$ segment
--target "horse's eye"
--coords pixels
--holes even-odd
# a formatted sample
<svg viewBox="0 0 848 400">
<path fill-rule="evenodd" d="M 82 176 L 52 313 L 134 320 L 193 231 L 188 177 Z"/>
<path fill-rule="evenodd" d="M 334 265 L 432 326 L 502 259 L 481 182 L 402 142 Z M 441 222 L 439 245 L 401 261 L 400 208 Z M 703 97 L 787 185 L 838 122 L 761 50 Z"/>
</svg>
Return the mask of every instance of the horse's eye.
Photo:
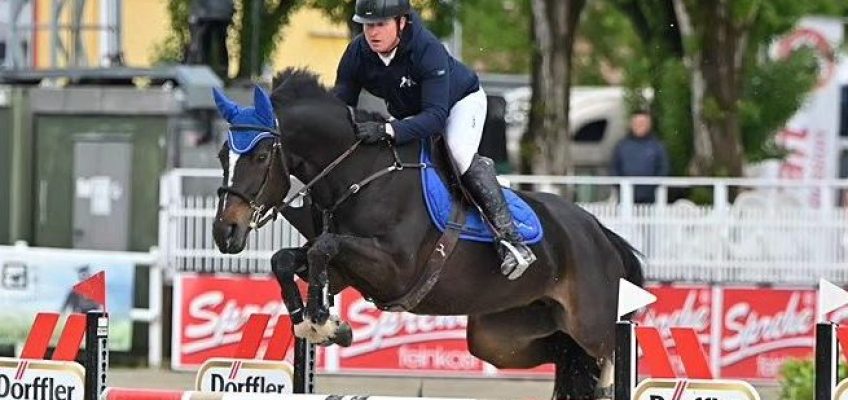
<svg viewBox="0 0 848 400">
<path fill-rule="evenodd" d="M 258 161 L 263 162 L 267 160 L 268 156 L 266 153 L 260 153 L 259 155 L 258 153 L 257 159 Z"/>
</svg>

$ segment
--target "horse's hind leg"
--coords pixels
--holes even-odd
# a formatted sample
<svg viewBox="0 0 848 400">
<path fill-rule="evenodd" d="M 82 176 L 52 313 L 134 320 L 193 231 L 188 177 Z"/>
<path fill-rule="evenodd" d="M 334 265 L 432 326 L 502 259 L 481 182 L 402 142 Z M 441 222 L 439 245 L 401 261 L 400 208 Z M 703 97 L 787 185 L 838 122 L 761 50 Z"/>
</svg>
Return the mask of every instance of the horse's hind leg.
<svg viewBox="0 0 848 400">
<path fill-rule="evenodd" d="M 537 302 L 527 306 L 492 314 L 469 316 L 467 340 L 470 352 L 477 357 L 490 363 L 499 368 L 530 368 L 553 361 L 546 338 L 561 329 L 552 317 L 549 307 L 541 302 Z"/>
<path fill-rule="evenodd" d="M 558 400 L 589 400 L 607 397 L 597 397 L 596 387 L 599 382 L 600 368 L 597 360 L 580 347 L 572 338 L 561 332 L 548 337 L 548 342 L 553 353 L 556 367 L 554 398 Z"/>
</svg>

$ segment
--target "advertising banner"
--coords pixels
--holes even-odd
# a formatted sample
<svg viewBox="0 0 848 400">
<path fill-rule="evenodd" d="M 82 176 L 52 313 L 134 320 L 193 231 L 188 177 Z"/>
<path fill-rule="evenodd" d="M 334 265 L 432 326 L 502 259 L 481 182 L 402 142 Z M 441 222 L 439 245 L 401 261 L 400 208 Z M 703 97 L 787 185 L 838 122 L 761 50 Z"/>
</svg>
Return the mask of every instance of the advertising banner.
<svg viewBox="0 0 848 400">
<path fill-rule="evenodd" d="M 107 277 L 107 289 L 108 309 L 111 319 L 109 335 L 109 346 L 111 350 L 128 351 L 131 345 L 132 331 L 132 322 L 130 318 L 134 289 L 134 263 L 117 262 L 107 257 L 101 258 L 87 253 L 83 257 L 73 252 L 49 255 L 33 251 L 21 252 L 5 246 L 0 248 L 0 321 L 0 343 L 7 344 L 22 343 L 26 338 L 36 314 L 40 312 L 58 312 L 65 316 L 71 313 L 81 313 L 97 309 L 97 305 L 72 292 L 72 287 L 77 283 L 105 270 Z M 56 329 L 52 344 L 56 343 L 60 330 Z"/>
<path fill-rule="evenodd" d="M 642 326 L 657 327 L 670 356 L 672 364 L 678 374 L 682 373 L 682 364 L 676 352 L 669 328 L 674 327 L 683 327 L 694 328 L 704 346 L 706 354 L 711 355 L 712 314 L 713 300 L 713 288 L 707 285 L 668 285 L 648 284 L 646 289 L 657 296 L 657 301 L 636 314 L 634 320 Z M 638 353 L 639 359 L 638 370 L 640 375 L 650 376 L 651 372 L 644 358 L 640 349 Z"/>
<path fill-rule="evenodd" d="M 467 319 L 463 316 L 420 316 L 407 313 L 393 313 L 380 311 L 354 291 L 347 290 L 342 293 L 341 300 L 342 318 L 352 324 L 354 341 L 352 346 L 338 349 L 340 370 L 397 372 L 412 371 L 425 373 L 440 372 L 465 373 L 479 374 L 483 371 L 484 363 L 469 353 L 465 342 Z"/>
<path fill-rule="evenodd" d="M 232 357 L 241 339 L 243 327 L 252 313 L 264 313 L 272 315 L 264 335 L 264 341 L 258 352 L 262 355 L 277 323 L 291 324 L 285 306 L 282 301 L 279 286 L 273 278 L 266 277 L 256 278 L 237 276 L 181 274 L 174 278 L 174 314 L 172 341 L 172 368 L 177 369 L 197 369 L 207 360 L 218 357 Z M 321 358 L 320 353 L 323 348 L 319 348 L 319 367 Z M 289 351 L 289 358 L 293 354 Z"/>
<path fill-rule="evenodd" d="M 814 335 L 816 303 L 816 291 L 811 289 L 765 288 L 732 288 L 728 287 L 723 289 L 721 347 L 720 362 L 721 376 L 742 379 L 771 380 L 777 378 L 782 363 L 791 358 L 812 358 L 815 341 Z"/>
<path fill-rule="evenodd" d="M 703 284 L 672 285 L 649 283 L 645 287 L 659 299 L 633 317 L 640 325 L 658 328 L 678 376 L 685 376 L 669 327 L 689 327 L 695 329 L 716 377 L 749 380 L 770 381 L 775 379 L 783 362 L 790 358 L 808 358 L 813 356 L 816 291 L 812 288 L 725 287 Z M 553 377 L 553 363 L 528 370 L 500 370 L 472 355 L 466 343 L 467 318 L 463 316 L 434 316 L 380 311 L 353 289 L 347 289 L 337 296 L 335 306 L 341 318 L 351 324 L 354 340 L 350 347 L 318 347 L 319 372 L 460 376 L 524 376 Z M 196 369 L 207 360 L 216 357 L 231 357 L 240 339 L 243 326 L 251 313 L 267 313 L 275 315 L 264 335 L 267 341 L 276 323 L 289 323 L 278 285 L 272 278 L 257 278 L 187 274 L 175 278 L 174 310 L 173 367 L 179 369 Z M 652 376 L 640 349 L 639 374 L 644 377 Z M 834 311 L 834 316 L 848 316 L 847 308 Z M 264 354 L 264 344 L 258 355 Z M 291 350 L 286 358 L 291 362 Z"/>
<path fill-rule="evenodd" d="M 840 84 L 838 80 L 839 54 L 839 47 L 843 39 L 843 22 L 837 18 L 806 17 L 801 19 L 797 28 L 780 39 L 773 47 L 773 55 L 779 59 L 787 58 L 796 48 L 807 47 L 813 49 L 819 64 L 819 76 L 815 87 L 801 107 L 777 136 L 777 142 L 791 152 L 786 159 L 778 163 L 778 168 L 763 177 L 802 180 L 834 179 L 837 175 L 839 148 L 838 143 L 840 112 Z M 823 198 L 819 188 L 797 190 L 799 203 L 813 207 L 830 204 L 835 199 Z"/>
</svg>

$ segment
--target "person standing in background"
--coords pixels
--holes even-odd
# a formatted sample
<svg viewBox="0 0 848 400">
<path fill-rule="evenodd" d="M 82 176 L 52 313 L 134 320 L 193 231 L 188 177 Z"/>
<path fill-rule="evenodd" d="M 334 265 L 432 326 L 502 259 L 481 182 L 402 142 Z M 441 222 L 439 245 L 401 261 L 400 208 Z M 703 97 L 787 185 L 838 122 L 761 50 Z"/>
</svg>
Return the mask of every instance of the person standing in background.
<svg viewBox="0 0 848 400">
<path fill-rule="evenodd" d="M 627 136 L 619 141 L 615 146 L 612 157 L 610 171 L 612 176 L 655 177 L 668 176 L 670 167 L 668 155 L 664 145 L 653 133 L 651 116 L 647 110 L 639 110 L 632 115 L 630 123 L 630 130 Z M 655 202 L 655 195 L 656 185 L 636 185 L 634 189 L 634 202 L 640 204 L 651 203 Z"/>
<path fill-rule="evenodd" d="M 227 79 L 229 56 L 226 45 L 227 35 L 227 30 L 232 21 L 235 10 L 233 0 L 191 0 L 189 14 L 190 39 L 186 56 L 186 64 L 206 64 L 222 79 Z"/>
</svg>

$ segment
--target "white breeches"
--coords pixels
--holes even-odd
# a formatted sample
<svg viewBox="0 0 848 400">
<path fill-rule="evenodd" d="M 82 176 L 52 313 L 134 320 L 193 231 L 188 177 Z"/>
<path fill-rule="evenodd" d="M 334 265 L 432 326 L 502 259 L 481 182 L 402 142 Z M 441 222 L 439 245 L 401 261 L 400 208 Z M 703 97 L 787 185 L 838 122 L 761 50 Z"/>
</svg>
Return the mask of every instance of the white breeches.
<svg viewBox="0 0 848 400">
<path fill-rule="evenodd" d="M 481 87 L 479 90 L 468 95 L 459 101 L 451 108 L 446 122 L 445 137 L 451 158 L 462 175 L 468 170 L 477 151 L 480 143 L 487 111 L 487 99 L 484 91 Z"/>
</svg>

